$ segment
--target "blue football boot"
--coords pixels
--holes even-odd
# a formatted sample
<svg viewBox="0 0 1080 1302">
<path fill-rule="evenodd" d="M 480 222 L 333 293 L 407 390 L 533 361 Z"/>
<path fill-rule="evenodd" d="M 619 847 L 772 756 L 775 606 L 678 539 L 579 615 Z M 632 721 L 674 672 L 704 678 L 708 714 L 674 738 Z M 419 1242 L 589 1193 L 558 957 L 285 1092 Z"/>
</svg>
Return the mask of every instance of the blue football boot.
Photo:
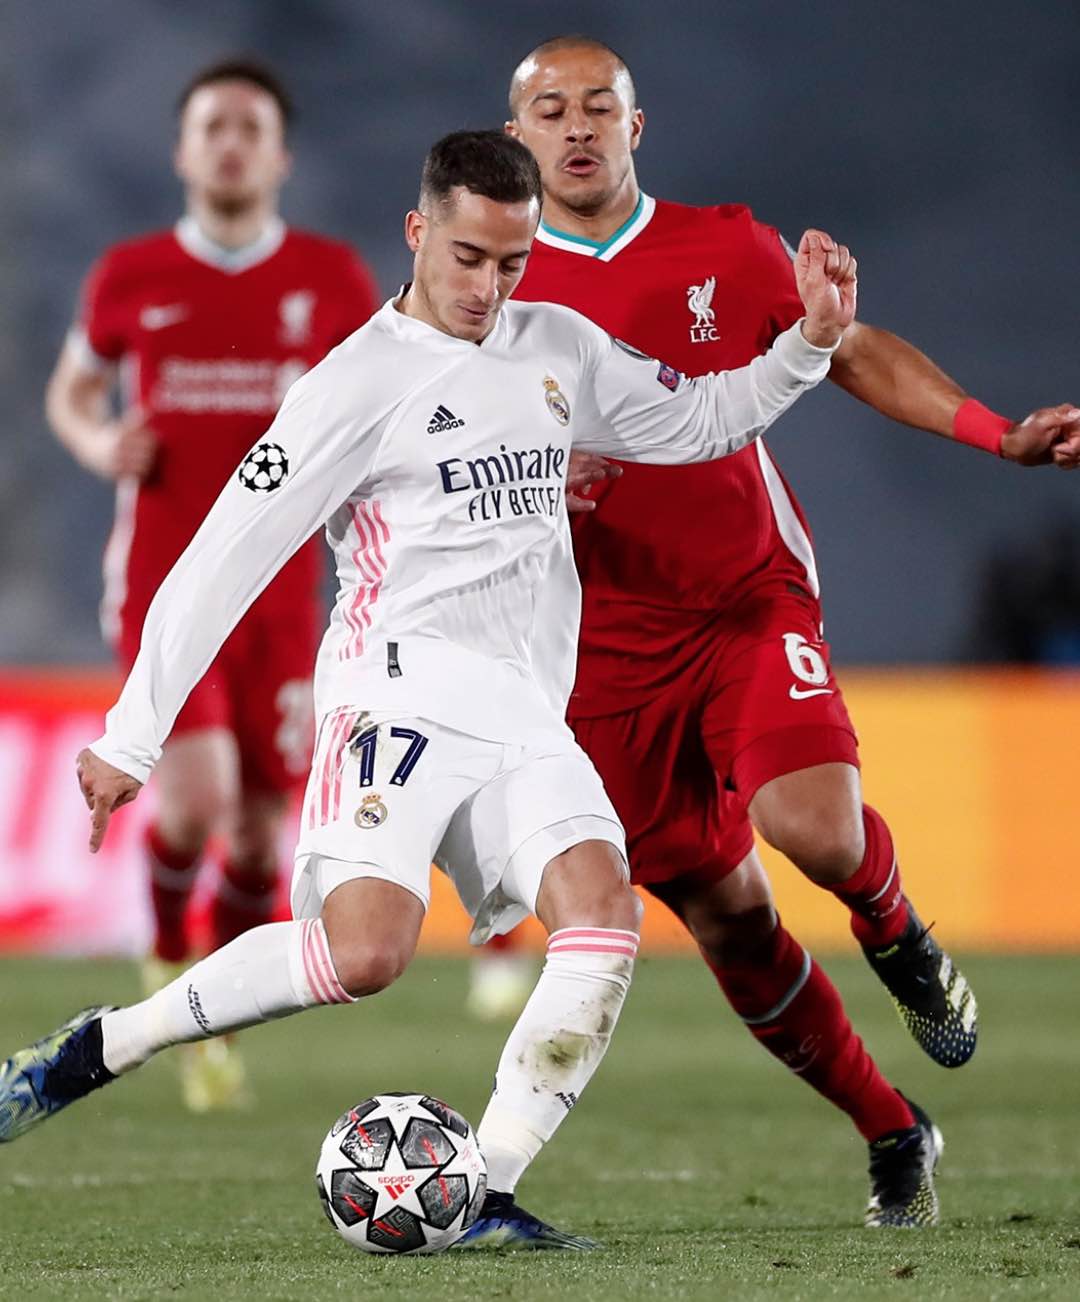
<svg viewBox="0 0 1080 1302">
<path fill-rule="evenodd" d="M 505 1249 L 526 1250 L 558 1250 L 587 1251 L 597 1249 L 602 1245 L 586 1237 L 568 1234 L 549 1225 L 517 1205 L 510 1194 L 488 1191 L 476 1221 L 454 1245 L 454 1249 L 487 1250 Z"/>
<path fill-rule="evenodd" d="M 99 1006 L 85 1009 L 71 1018 L 55 1031 L 0 1064 L 0 1142 L 12 1141 L 70 1103 L 116 1078 L 103 1064 L 101 1018 L 111 1007 Z"/>
</svg>

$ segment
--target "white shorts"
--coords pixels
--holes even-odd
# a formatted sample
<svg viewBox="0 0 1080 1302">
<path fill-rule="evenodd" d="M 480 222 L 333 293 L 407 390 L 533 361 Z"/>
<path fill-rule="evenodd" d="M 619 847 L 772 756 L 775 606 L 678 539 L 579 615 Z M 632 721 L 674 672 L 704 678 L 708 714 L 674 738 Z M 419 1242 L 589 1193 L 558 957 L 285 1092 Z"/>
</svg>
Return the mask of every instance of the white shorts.
<svg viewBox="0 0 1080 1302">
<path fill-rule="evenodd" d="M 384 713 L 338 710 L 323 718 L 303 808 L 291 892 L 295 918 L 319 916 L 324 899 L 346 880 L 373 877 L 396 883 L 429 905 L 431 862 L 447 873 L 475 924 L 470 937 L 475 945 L 516 925 L 535 908 L 544 867 L 552 858 L 584 840 L 597 839 L 614 845 L 626 866 L 625 834 L 593 765 L 565 726 L 521 746 L 474 738 L 429 720 L 400 718 Z"/>
</svg>

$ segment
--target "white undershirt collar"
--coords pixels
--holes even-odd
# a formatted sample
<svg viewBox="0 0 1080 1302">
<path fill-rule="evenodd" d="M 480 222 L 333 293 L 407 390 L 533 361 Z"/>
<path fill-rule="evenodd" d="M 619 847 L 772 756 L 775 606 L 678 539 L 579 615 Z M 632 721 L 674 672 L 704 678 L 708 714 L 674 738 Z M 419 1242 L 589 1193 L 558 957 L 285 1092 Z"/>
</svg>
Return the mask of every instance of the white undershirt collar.
<svg viewBox="0 0 1080 1302">
<path fill-rule="evenodd" d="M 238 248 L 226 248 L 211 240 L 202 230 L 192 214 L 186 214 L 175 224 L 174 233 L 179 244 L 193 258 L 229 274 L 236 274 L 246 271 L 273 256 L 283 244 L 287 230 L 284 220 L 276 215 L 269 219 L 260 235 L 251 243 Z"/>
</svg>

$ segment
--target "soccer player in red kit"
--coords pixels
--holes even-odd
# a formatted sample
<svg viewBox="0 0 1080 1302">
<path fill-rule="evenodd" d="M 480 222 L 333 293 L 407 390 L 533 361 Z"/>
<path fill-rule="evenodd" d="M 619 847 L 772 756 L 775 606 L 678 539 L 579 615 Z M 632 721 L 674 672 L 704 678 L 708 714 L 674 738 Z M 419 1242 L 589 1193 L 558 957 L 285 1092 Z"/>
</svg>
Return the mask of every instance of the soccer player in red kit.
<svg viewBox="0 0 1080 1302">
<path fill-rule="evenodd" d="M 201 71 L 180 96 L 175 168 L 185 188 L 186 212 L 174 228 L 114 245 L 96 262 L 87 280 L 80 312 L 49 383 L 46 412 L 57 435 L 88 470 L 117 483 L 116 519 L 105 555 L 104 630 L 125 673 L 135 659 L 149 602 L 236 467 L 271 422 L 288 386 L 367 319 L 377 305 L 373 279 L 354 251 L 343 243 L 287 227 L 278 213 L 278 194 L 291 166 L 286 137 L 293 107 L 274 73 L 246 60 L 228 60 Z M 311 675 L 322 617 L 320 556 L 314 540 L 294 557 L 242 620 L 181 711 L 157 771 L 157 815 L 145 841 L 156 935 L 146 982 L 159 985 L 189 954 L 185 915 L 200 859 L 212 835 L 225 836 L 225 860 L 210 908 L 213 948 L 269 917 L 277 879 L 277 848 L 288 792 L 308 772 L 312 726 Z M 184 1099 L 197 1110 L 236 1100 L 242 1093 L 241 1066 L 222 1044 L 185 1062 Z M 108 400 L 118 374 L 124 410 L 113 419 Z"/>
<path fill-rule="evenodd" d="M 762 441 L 721 463 L 680 468 L 631 467 L 594 485 L 593 510 L 578 516 L 575 543 L 584 601 L 577 682 L 569 716 L 626 826 L 633 878 L 669 906 L 688 928 L 733 1007 L 762 1045 L 850 1116 L 870 1146 L 872 1191 L 867 1223 L 918 1226 L 937 1221 L 932 1175 L 941 1139 L 927 1117 L 884 1079 L 855 1034 L 832 982 L 778 920 L 752 828 L 850 908 L 852 929 L 918 1043 L 941 1065 L 958 1067 L 976 1047 L 976 1002 L 966 982 L 922 925 L 903 890 L 887 823 L 862 801 L 856 740 L 823 640 L 818 580 L 808 526 Z M 544 217 L 517 297 L 571 305 L 641 352 L 696 375 L 746 363 L 801 314 L 788 246 L 740 205 L 695 208 L 655 200 L 639 191 L 632 156 L 644 127 L 630 74 L 614 51 L 586 37 L 562 37 L 540 46 L 518 66 L 511 85 L 509 129 L 539 160 L 545 191 Z M 1079 412 L 1069 407 L 1041 410 L 1017 425 L 984 409 L 911 345 L 883 331 L 856 323 L 833 359 L 831 379 L 893 418 L 1026 463 L 1076 464 Z"/>
</svg>

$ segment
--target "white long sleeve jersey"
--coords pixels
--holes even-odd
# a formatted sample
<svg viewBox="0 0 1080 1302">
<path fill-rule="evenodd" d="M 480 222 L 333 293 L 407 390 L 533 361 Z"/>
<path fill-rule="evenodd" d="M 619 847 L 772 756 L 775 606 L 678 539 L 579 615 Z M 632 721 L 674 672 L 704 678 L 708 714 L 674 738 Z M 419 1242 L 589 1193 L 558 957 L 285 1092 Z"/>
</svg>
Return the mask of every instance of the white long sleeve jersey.
<svg viewBox="0 0 1080 1302">
<path fill-rule="evenodd" d="M 316 714 L 347 706 L 427 718 L 486 740 L 520 742 L 562 720 L 573 683 L 580 600 L 564 497 L 570 445 L 618 458 L 673 464 L 720 458 L 747 445 L 828 370 L 831 350 L 811 347 L 796 324 L 747 367 L 692 380 L 616 341 L 575 311 L 551 304 L 508 302 L 482 345 L 455 338 L 400 312 L 392 300 L 290 389 L 273 424 L 232 477 L 149 607 L 139 655 L 93 752 L 142 782 L 149 776 L 180 707 L 244 612 L 290 555 L 322 524 L 335 555 L 339 590 L 314 673 Z"/>
</svg>

